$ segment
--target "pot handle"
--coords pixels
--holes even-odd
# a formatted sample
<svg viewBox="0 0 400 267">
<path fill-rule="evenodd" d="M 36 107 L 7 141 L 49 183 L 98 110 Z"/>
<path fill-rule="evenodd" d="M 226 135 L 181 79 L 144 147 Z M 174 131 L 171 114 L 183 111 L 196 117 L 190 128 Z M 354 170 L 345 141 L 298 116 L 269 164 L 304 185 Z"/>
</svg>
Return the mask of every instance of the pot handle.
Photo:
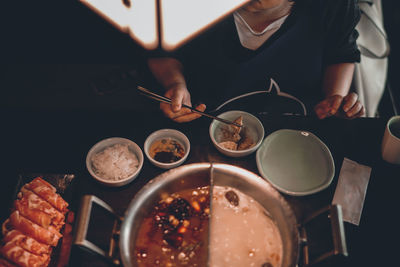
<svg viewBox="0 0 400 267">
<path fill-rule="evenodd" d="M 75 230 L 73 244 L 102 256 L 112 264 L 119 265 L 120 263 L 118 248 L 119 231 L 122 219 L 114 213 L 113 209 L 106 203 L 94 195 L 86 195 L 82 197 L 76 222 L 77 224 Z M 104 232 L 104 236 L 97 234 L 96 227 L 100 227 Z M 103 228 L 110 228 L 108 231 Z"/>
<path fill-rule="evenodd" d="M 323 261 L 334 256 L 342 255 L 343 256 L 348 256 L 347 248 L 346 244 L 344 227 L 342 215 L 342 210 L 340 205 L 330 205 L 314 213 L 304 220 L 300 228 L 301 241 L 303 246 L 303 260 L 304 266 L 309 266 Z M 328 232 L 326 237 L 324 237 L 322 243 L 320 238 L 314 238 L 318 235 L 325 234 Z M 317 243 L 316 239 L 320 240 Z"/>
</svg>

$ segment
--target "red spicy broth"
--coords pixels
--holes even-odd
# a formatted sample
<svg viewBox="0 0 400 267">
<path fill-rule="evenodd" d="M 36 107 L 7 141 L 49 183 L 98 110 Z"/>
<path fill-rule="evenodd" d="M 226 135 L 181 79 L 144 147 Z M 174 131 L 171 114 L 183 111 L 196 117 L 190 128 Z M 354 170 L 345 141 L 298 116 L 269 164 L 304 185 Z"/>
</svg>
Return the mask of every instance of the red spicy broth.
<svg viewBox="0 0 400 267">
<path fill-rule="evenodd" d="M 208 226 L 210 209 L 209 186 L 199 188 L 183 190 L 165 197 L 155 205 L 153 209 L 147 217 L 145 217 L 139 229 L 134 252 L 138 266 L 206 266 L 208 254 Z"/>
</svg>

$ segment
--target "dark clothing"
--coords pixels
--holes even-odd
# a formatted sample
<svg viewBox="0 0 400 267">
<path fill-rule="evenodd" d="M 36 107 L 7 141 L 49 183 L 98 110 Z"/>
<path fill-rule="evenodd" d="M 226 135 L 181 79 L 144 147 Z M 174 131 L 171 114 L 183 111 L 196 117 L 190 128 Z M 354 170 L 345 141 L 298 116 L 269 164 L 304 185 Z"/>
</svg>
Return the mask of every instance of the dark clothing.
<svg viewBox="0 0 400 267">
<path fill-rule="evenodd" d="M 355 0 L 305 0 L 297 1 L 290 14 L 280 29 L 271 36 L 261 47 L 254 51 L 244 48 L 240 42 L 232 15 L 176 52 L 183 65 L 188 88 L 191 94 L 193 102 L 199 101 L 207 104 L 209 111 L 230 98 L 249 92 L 268 89 L 271 77 L 280 87 L 281 91 L 301 99 L 306 105 L 309 111 L 322 97 L 322 88 L 321 84 L 324 68 L 328 65 L 338 63 L 359 61 L 360 56 L 356 44 L 357 33 L 354 29 L 359 19 L 359 11 Z"/>
</svg>

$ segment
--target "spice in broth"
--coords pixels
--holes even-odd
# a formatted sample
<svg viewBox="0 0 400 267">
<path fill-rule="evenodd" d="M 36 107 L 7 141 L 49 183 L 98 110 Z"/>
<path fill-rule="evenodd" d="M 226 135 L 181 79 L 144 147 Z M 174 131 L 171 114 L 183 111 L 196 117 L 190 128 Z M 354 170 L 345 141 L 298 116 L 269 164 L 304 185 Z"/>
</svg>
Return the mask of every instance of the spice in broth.
<svg viewBox="0 0 400 267">
<path fill-rule="evenodd" d="M 145 217 L 140 227 L 135 245 L 134 255 L 136 256 L 138 266 L 207 266 L 208 250 L 208 226 L 210 207 L 209 190 L 209 186 L 199 188 L 183 190 L 165 197 L 157 203 L 149 215 Z"/>
</svg>

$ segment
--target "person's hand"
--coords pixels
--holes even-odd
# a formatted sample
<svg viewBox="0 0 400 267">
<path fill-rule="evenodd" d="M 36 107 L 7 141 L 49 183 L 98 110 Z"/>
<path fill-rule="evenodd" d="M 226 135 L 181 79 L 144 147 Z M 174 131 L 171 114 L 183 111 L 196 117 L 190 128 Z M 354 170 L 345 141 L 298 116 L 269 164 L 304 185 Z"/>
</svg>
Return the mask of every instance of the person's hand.
<svg viewBox="0 0 400 267">
<path fill-rule="evenodd" d="M 357 118 L 363 116 L 365 113 L 365 109 L 358 99 L 358 95 L 355 93 L 351 93 L 344 97 L 339 95 L 333 95 L 326 98 L 315 106 L 314 110 L 319 119 L 323 119 L 332 116 L 336 116 L 351 119 Z"/>
<path fill-rule="evenodd" d="M 160 109 L 164 112 L 165 116 L 179 123 L 192 121 L 202 116 L 201 115 L 192 111 L 187 108 L 182 108 L 182 104 L 189 105 L 187 106 L 192 106 L 190 94 L 185 86 L 181 85 L 177 85 L 166 91 L 165 96 L 172 100 L 172 104 L 164 103 L 160 103 Z M 201 104 L 195 107 L 198 111 L 204 111 L 206 108 L 206 104 Z"/>
</svg>

